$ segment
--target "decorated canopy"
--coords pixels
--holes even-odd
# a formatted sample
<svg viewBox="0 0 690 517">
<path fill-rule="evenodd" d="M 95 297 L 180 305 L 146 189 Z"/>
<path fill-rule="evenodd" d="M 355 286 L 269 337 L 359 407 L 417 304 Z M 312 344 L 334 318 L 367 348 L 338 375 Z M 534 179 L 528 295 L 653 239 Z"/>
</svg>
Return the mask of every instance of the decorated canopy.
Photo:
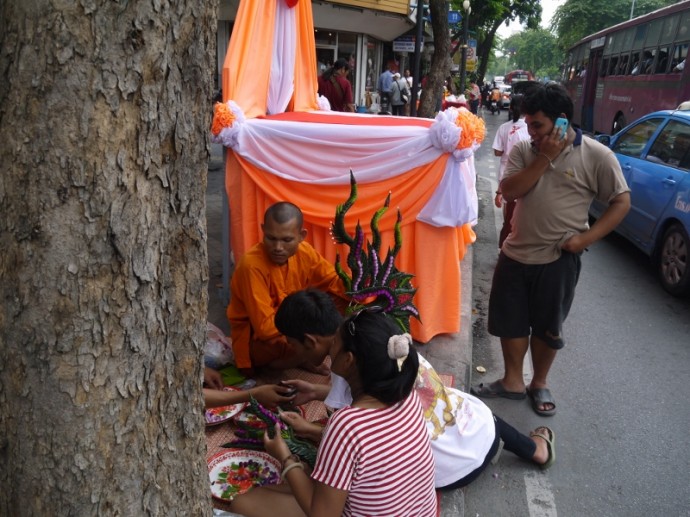
<svg viewBox="0 0 690 517">
<path fill-rule="evenodd" d="M 460 323 L 460 264 L 467 246 L 475 239 L 471 226 L 478 216 L 473 153 L 485 135 L 483 121 L 462 108 L 442 111 L 435 120 L 332 112 L 322 108 L 328 105 L 317 97 L 316 62 L 311 1 L 305 0 L 243 0 L 239 9 L 223 71 L 224 103 L 217 105 L 212 130 L 214 139 L 227 147 L 226 185 L 231 211 L 231 241 L 236 260 L 262 237 L 260 227 L 266 207 L 283 199 L 297 204 L 304 213 L 309 242 L 331 262 L 339 249 L 328 232 L 337 205 L 348 198 L 351 169 L 359 186 L 359 200 L 347 214 L 346 227 L 352 232 L 358 220 L 367 221 L 391 192 L 391 208 L 398 208 L 402 214 L 403 247 L 396 267 L 414 275 L 415 299 L 422 321 L 411 321 L 412 336 L 423 343 L 440 333 L 458 332 Z M 392 246 L 396 210 L 391 210 L 380 220 L 383 247 Z"/>
</svg>

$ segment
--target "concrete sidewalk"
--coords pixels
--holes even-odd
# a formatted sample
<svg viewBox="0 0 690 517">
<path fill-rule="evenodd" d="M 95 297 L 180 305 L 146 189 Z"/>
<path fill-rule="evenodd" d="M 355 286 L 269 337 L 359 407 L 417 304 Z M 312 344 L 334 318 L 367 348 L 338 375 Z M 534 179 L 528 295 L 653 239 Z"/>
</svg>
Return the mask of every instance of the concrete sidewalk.
<svg viewBox="0 0 690 517">
<path fill-rule="evenodd" d="M 227 290 L 223 284 L 223 227 L 224 181 L 223 148 L 219 145 L 213 144 L 209 163 L 206 202 L 208 241 L 209 279 L 208 291 L 209 297 L 208 320 L 229 335 L 229 328 L 225 312 L 228 300 L 226 296 Z M 473 250 L 470 246 L 467 253 L 461 264 L 461 296 L 460 333 L 438 335 L 426 344 L 419 347 L 419 352 L 426 357 L 439 373 L 454 376 L 455 386 L 464 391 L 468 391 L 472 361 L 472 280 Z M 446 517 L 462 517 L 464 513 L 464 492 L 459 489 L 443 493 L 441 501 L 441 516 Z"/>
</svg>

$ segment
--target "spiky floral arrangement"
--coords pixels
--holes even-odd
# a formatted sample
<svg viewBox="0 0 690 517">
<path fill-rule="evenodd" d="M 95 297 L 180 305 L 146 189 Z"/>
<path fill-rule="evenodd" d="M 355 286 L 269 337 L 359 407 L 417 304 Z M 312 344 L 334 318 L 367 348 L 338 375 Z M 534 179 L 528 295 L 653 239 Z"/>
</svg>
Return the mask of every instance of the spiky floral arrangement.
<svg viewBox="0 0 690 517">
<path fill-rule="evenodd" d="M 379 229 L 379 221 L 390 206 L 390 192 L 382 207 L 374 213 L 370 223 L 372 241 L 366 240 L 366 252 L 364 233 L 358 220 L 354 236 L 347 233 L 344 221 L 345 215 L 357 199 L 357 184 L 352 170 L 350 170 L 350 196 L 344 204 L 337 206 L 334 221 L 331 226 L 331 233 L 335 241 L 340 244 L 347 244 L 350 249 L 347 258 L 347 264 L 351 272 L 351 277 L 342 267 L 339 254 L 336 255 L 335 269 L 344 283 L 347 293 L 354 302 L 350 307 L 350 312 L 355 312 L 369 306 L 380 306 L 386 314 L 394 318 L 404 332 L 409 332 L 409 317 L 414 317 L 421 321 L 418 310 L 412 301 L 416 291 L 411 282 L 414 275 L 399 271 L 395 265 L 395 260 L 402 246 L 401 222 L 402 218 L 399 208 L 394 229 L 394 249 L 389 248 L 385 259 L 381 261 L 381 235 Z"/>
<path fill-rule="evenodd" d="M 281 434 L 291 452 L 297 455 L 311 467 L 313 468 L 315 464 L 317 449 L 315 445 L 308 441 L 298 438 L 291 427 L 283 422 L 278 414 L 264 407 L 254 398 L 250 396 L 250 403 L 243 411 L 258 418 L 261 426 L 236 420 L 237 428 L 234 432 L 236 439 L 221 446 L 225 448 L 240 448 L 256 450 L 264 450 L 263 436 L 266 431 L 272 434 L 276 423 L 280 424 Z"/>
</svg>

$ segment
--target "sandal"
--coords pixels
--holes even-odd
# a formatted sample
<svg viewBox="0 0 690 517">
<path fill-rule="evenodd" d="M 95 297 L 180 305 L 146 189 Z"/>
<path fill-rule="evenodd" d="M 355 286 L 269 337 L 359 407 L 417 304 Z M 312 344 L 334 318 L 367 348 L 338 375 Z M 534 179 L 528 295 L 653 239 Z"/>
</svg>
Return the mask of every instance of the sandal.
<svg viewBox="0 0 690 517">
<path fill-rule="evenodd" d="M 482 383 L 477 386 L 475 386 L 470 389 L 470 393 L 478 397 L 487 398 L 497 398 L 499 397 L 514 400 L 522 400 L 526 397 L 527 393 L 526 391 L 520 392 L 512 392 L 506 390 L 500 380 L 498 380 L 486 385 Z"/>
<path fill-rule="evenodd" d="M 556 414 L 556 406 L 555 401 L 549 389 L 547 388 L 530 388 L 526 390 L 532 402 L 532 408 L 539 416 L 552 416 Z M 543 409 L 539 407 L 548 404 L 554 406 L 549 409 Z"/>
<path fill-rule="evenodd" d="M 552 466 L 555 461 L 556 457 L 555 448 L 555 433 L 549 428 L 545 426 L 541 426 L 529 433 L 529 437 L 539 437 L 543 439 L 546 443 L 548 452 L 548 458 L 545 463 L 540 465 L 541 470 L 545 470 Z M 546 431 L 546 433 L 540 432 L 541 430 Z"/>
</svg>

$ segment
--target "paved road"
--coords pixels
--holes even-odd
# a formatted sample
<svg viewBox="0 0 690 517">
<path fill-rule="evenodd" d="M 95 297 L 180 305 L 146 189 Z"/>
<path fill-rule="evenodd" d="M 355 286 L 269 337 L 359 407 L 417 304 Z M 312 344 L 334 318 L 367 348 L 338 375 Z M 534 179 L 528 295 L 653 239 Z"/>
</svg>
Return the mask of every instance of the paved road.
<svg viewBox="0 0 690 517">
<path fill-rule="evenodd" d="M 495 412 L 524 432 L 546 422 L 557 434 L 557 463 L 545 473 L 507 453 L 465 492 L 465 516 L 690 516 L 690 454 L 687 435 L 690 424 L 690 301 L 674 299 L 660 288 L 644 256 L 617 236 L 611 236 L 592 247 L 583 258 L 583 270 L 574 305 L 564 329 L 568 345 L 558 356 L 549 380 L 558 405 L 558 415 L 548 419 L 537 416 L 526 401 L 488 401 Z M 501 218 L 492 204 L 498 161 L 490 151 L 496 127 L 507 119 L 505 113 L 499 117 L 487 115 L 488 136 L 477 157 L 480 221 L 477 227 L 478 240 L 474 248 L 474 340 L 473 367 L 483 365 L 488 371 L 482 375 L 473 370 L 474 381 L 493 380 L 502 374 L 502 362 L 498 340 L 486 334 L 486 310 L 491 277 L 497 254 L 497 227 Z"/>
</svg>

